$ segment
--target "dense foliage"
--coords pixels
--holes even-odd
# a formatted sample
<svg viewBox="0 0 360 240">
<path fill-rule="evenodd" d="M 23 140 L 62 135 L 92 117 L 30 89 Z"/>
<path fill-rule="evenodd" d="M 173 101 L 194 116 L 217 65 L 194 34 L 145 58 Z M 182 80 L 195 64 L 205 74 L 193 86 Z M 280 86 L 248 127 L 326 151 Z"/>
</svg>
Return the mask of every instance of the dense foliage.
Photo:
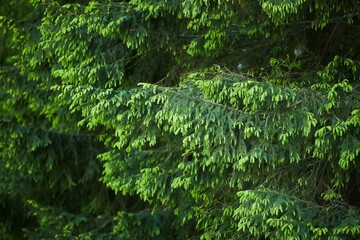
<svg viewBox="0 0 360 240">
<path fill-rule="evenodd" d="M 334 239 L 360 239 L 360 233 L 360 37 L 360 1 L 266 0 L 251 1 L 247 0 L 192 0 L 174 1 L 160 0 L 100 1 L 32 0 L 9 1 L 0 6 L 0 239 Z"/>
</svg>

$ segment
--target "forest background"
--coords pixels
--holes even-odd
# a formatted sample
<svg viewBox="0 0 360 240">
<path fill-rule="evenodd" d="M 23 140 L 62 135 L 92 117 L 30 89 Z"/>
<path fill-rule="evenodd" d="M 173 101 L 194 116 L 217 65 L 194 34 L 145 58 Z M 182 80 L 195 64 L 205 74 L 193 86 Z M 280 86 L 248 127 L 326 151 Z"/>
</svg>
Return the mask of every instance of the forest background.
<svg viewBox="0 0 360 240">
<path fill-rule="evenodd" d="M 138 0 L 122 1 L 11 0 L 0 3 L 0 239 L 356 239 L 360 239 L 360 88 L 360 1 L 356 0 Z"/>
</svg>

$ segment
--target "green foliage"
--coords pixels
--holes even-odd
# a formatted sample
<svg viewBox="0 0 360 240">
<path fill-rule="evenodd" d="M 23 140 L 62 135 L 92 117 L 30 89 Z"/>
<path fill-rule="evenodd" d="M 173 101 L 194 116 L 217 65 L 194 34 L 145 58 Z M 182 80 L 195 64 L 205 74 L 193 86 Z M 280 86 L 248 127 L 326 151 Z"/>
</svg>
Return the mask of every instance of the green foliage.
<svg viewBox="0 0 360 240">
<path fill-rule="evenodd" d="M 360 63 L 359 4 L 355 2 L 291 0 L 283 1 L 241 1 L 223 0 L 149 1 L 51 1 L 33 1 L 21 10 L 22 1 L 12 1 L 0 8 L 0 163 L 0 238 L 9 239 L 332 239 L 358 239 L 360 235 L 360 165 L 358 160 L 360 151 L 359 67 Z"/>
</svg>

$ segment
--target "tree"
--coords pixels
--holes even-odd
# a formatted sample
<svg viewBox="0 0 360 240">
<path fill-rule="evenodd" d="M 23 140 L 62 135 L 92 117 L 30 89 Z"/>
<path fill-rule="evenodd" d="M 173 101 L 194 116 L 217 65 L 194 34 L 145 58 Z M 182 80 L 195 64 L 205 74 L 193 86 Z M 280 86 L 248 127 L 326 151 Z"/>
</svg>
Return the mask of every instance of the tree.
<svg viewBox="0 0 360 240">
<path fill-rule="evenodd" d="M 41 5 L 35 9 L 25 1 L 10 1 L 1 8 L 1 14 L 9 14 L 1 19 L 2 29 L 1 42 L 4 50 L 1 56 L 0 87 L 0 135 L 2 140 L 0 144 L 1 175 L 0 196 L 0 239 L 51 239 L 62 236 L 68 239 L 74 230 L 79 234 L 96 230 L 97 238 L 101 239 L 101 235 L 108 232 L 111 216 L 116 213 L 116 204 L 120 203 L 115 195 L 100 182 L 102 167 L 96 156 L 105 148 L 96 138 L 95 133 L 91 133 L 77 127 L 77 116 L 69 114 L 67 107 L 62 107 L 54 103 L 55 96 L 48 87 L 56 80 L 46 81 L 47 67 L 43 67 L 43 74 L 40 78 L 29 72 L 30 66 L 35 66 L 31 55 L 32 48 L 40 36 L 37 27 L 41 23 L 45 6 Z M 26 54 L 31 57 L 26 58 Z"/>
<path fill-rule="evenodd" d="M 357 239 L 360 235 L 360 174 L 359 153 L 360 149 L 359 58 L 360 45 L 359 20 L 360 3 L 356 1 L 311 1 L 307 0 L 211 1 L 190 0 L 180 1 L 104 1 L 95 2 L 35 1 L 24 10 L 19 10 L 15 4 L 2 20 L 5 53 L 1 55 L 1 76 L 0 97 L 1 115 L 0 170 L 3 177 L 0 199 L 4 209 L 9 209 L 9 202 L 16 204 L 16 209 L 2 214 L 0 232 L 4 238 L 19 238 L 13 234 L 23 228 L 24 238 L 118 239 Z"/>
</svg>

